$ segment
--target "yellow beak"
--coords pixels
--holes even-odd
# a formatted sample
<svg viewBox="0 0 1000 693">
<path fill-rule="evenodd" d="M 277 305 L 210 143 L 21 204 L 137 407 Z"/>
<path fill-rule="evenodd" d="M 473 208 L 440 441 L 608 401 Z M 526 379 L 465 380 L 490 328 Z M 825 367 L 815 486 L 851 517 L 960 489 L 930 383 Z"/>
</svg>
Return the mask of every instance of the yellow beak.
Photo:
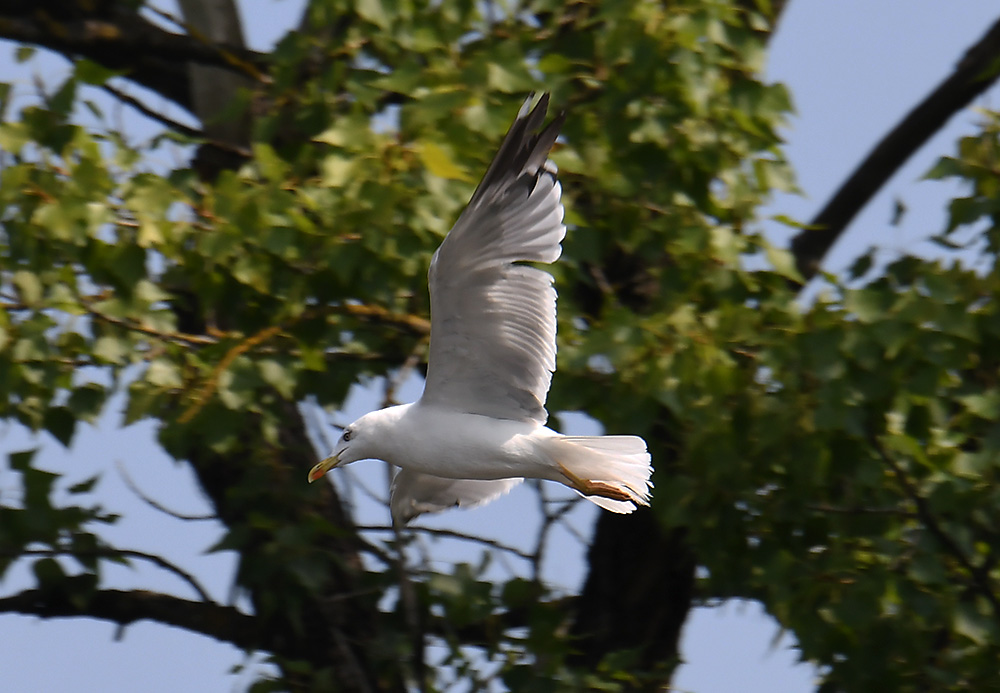
<svg viewBox="0 0 1000 693">
<path fill-rule="evenodd" d="M 308 479 L 309 483 L 313 483 L 339 464 L 339 459 L 335 454 L 323 460 L 314 466 L 310 471 L 308 475 Z"/>
</svg>

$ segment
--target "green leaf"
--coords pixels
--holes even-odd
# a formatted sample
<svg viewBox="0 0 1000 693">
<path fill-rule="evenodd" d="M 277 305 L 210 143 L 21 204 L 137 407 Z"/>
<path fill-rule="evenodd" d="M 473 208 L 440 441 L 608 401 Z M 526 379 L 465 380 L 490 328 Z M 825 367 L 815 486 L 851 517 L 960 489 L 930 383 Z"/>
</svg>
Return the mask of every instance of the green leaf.
<svg viewBox="0 0 1000 693">
<path fill-rule="evenodd" d="M 140 248 L 148 248 L 163 244 L 165 239 L 157 223 L 147 219 L 143 219 L 140 223 L 137 235 L 137 243 Z"/>
<path fill-rule="evenodd" d="M 75 64 L 74 73 L 77 79 L 84 83 L 94 85 L 102 85 L 113 77 L 120 76 L 127 74 L 127 70 L 115 70 L 107 68 L 86 58 L 79 58 Z"/>
<path fill-rule="evenodd" d="M 106 363 L 113 364 L 120 364 L 124 362 L 129 352 L 129 344 L 125 339 L 110 335 L 106 335 L 99 338 L 95 341 L 92 353 L 98 359 Z"/>
<path fill-rule="evenodd" d="M 32 570 L 38 582 L 40 588 L 45 589 L 57 587 L 63 583 L 66 579 L 66 574 L 59 562 L 54 558 L 43 558 L 32 563 Z"/>
<path fill-rule="evenodd" d="M 98 384 L 88 383 L 75 388 L 71 393 L 67 403 L 68 410 L 78 419 L 92 423 L 100 413 L 101 408 L 107 397 L 107 393 L 104 387 Z"/>
<path fill-rule="evenodd" d="M 66 447 L 70 445 L 75 429 L 76 423 L 76 419 L 72 411 L 66 407 L 53 407 L 46 410 L 44 417 L 44 427 L 58 440 Z"/>
<path fill-rule="evenodd" d="M 893 295 L 883 287 L 870 286 L 864 289 L 847 292 L 844 299 L 845 307 L 861 321 L 866 323 L 870 323 L 882 320 L 888 313 L 895 299 Z"/>
<path fill-rule="evenodd" d="M 285 399 L 293 400 L 297 380 L 293 372 L 288 366 L 273 359 L 262 359 L 257 363 L 262 379 L 277 390 Z"/>
<path fill-rule="evenodd" d="M 18 45 L 15 51 L 15 61 L 20 64 L 25 62 L 32 58 L 36 52 L 37 49 L 33 46 L 25 45 Z"/>
<path fill-rule="evenodd" d="M 77 81 L 74 77 L 68 77 L 60 86 L 56 91 L 47 98 L 47 104 L 51 112 L 63 117 L 68 116 L 71 112 L 76 99 Z"/>
<path fill-rule="evenodd" d="M 962 177 L 964 174 L 964 165 L 957 160 L 951 157 L 941 157 L 934 165 L 924 176 L 927 179 L 938 180 L 950 177 Z"/>
<path fill-rule="evenodd" d="M 254 143 L 253 148 L 254 160 L 261 174 L 266 180 L 283 181 L 290 171 L 290 165 L 282 159 L 276 152 L 273 147 L 263 143 Z"/>
<path fill-rule="evenodd" d="M 776 273 L 781 276 L 799 283 L 804 283 L 804 279 L 797 269 L 794 256 L 789 251 L 777 248 L 769 245 L 766 250 L 766 257 Z"/>
<path fill-rule="evenodd" d="M 321 167 L 321 176 L 322 184 L 326 186 L 338 188 L 342 187 L 347 184 L 351 178 L 352 172 L 355 167 L 355 163 L 353 159 L 337 155 L 329 155 L 322 160 Z"/>
<path fill-rule="evenodd" d="M 9 453 L 8 458 L 11 469 L 22 472 L 26 472 L 31 469 L 31 464 L 38 450 L 36 449 L 22 451 Z"/>
<path fill-rule="evenodd" d="M 157 284 L 147 279 L 141 279 L 135 284 L 134 291 L 135 298 L 149 304 L 165 301 L 171 298 L 171 294 L 165 291 Z"/>
<path fill-rule="evenodd" d="M 1000 419 L 1000 391 L 994 390 L 990 390 L 985 392 L 962 396 L 958 398 L 966 408 L 970 412 L 986 420 L 993 421 Z"/>
<path fill-rule="evenodd" d="M 10 122 L 8 123 L 0 123 L 0 149 L 15 155 L 20 155 L 21 150 L 27 143 L 31 141 L 31 134 L 27 126 L 22 122 Z"/>
<path fill-rule="evenodd" d="M 18 293 L 23 302 L 32 306 L 36 305 L 41 301 L 43 290 L 42 284 L 37 274 L 26 270 L 17 270 L 13 276 L 13 282 L 18 291 Z"/>
<path fill-rule="evenodd" d="M 6 112 L 10 102 L 9 98 L 12 90 L 12 86 L 10 83 L 0 82 L 0 122 L 6 119 Z"/>
<path fill-rule="evenodd" d="M 145 378 L 148 382 L 159 387 L 167 389 L 175 389 L 183 387 L 183 381 L 180 370 L 175 363 L 167 359 L 160 358 L 152 361 L 146 371 Z"/>
<path fill-rule="evenodd" d="M 71 494 L 85 494 L 91 492 L 101 478 L 101 474 L 97 474 L 82 481 L 72 485 L 67 488 L 67 492 Z"/>
<path fill-rule="evenodd" d="M 467 181 L 471 180 L 469 173 L 456 164 L 451 156 L 439 145 L 430 141 L 423 141 L 417 145 L 417 152 L 424 166 L 434 175 L 441 178 Z"/>
<path fill-rule="evenodd" d="M 978 645 L 983 646 L 988 646 L 996 636 L 998 630 L 994 620 L 989 613 L 989 607 L 985 605 L 971 604 L 967 602 L 960 602 L 956 608 L 953 621 L 953 627 L 955 632 L 966 637 Z"/>
<path fill-rule="evenodd" d="M 506 93 L 522 94 L 529 91 L 535 86 L 535 82 L 527 71 L 517 64 L 503 64 L 491 61 L 487 67 L 487 83 L 491 89 Z"/>
<path fill-rule="evenodd" d="M 355 0 L 355 7 L 359 16 L 384 30 L 389 29 L 391 22 L 390 17 L 383 0 Z"/>
</svg>

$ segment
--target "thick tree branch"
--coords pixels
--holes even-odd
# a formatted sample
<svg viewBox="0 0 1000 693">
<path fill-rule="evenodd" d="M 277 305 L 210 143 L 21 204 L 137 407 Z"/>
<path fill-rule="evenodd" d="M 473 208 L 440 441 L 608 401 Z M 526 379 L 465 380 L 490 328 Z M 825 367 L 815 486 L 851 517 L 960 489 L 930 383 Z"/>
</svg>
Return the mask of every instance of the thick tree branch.
<svg viewBox="0 0 1000 693">
<path fill-rule="evenodd" d="M 189 63 L 219 67 L 244 75 L 251 73 L 258 78 L 257 68 L 267 62 L 264 56 L 237 46 L 210 43 L 192 36 L 171 33 L 146 20 L 140 14 L 117 3 L 96 4 L 90 12 L 81 11 L 82 3 L 76 6 L 76 12 L 67 13 L 63 3 L 53 0 L 38 0 L 28 12 L 18 4 L 0 11 L 0 38 L 47 48 L 71 58 L 85 57 L 111 69 L 126 71 L 129 79 L 150 89 L 193 112 L 194 107 L 187 67 Z"/>
<path fill-rule="evenodd" d="M 952 74 L 906 116 L 869 154 L 804 230 L 792 240 L 791 246 L 799 271 L 807 279 L 815 276 L 825 255 L 857 214 L 885 184 L 898 168 L 954 115 L 995 82 L 1000 73 L 1000 21 L 996 22 L 979 41 L 969 49 Z"/>
<path fill-rule="evenodd" d="M 187 600 L 172 596 L 144 591 L 101 590 L 89 595 L 86 599 L 52 590 L 31 589 L 0 599 L 0 613 L 16 613 L 47 618 L 74 617 L 89 617 L 126 625 L 143 620 L 150 620 L 199 633 L 247 650 L 268 649 L 258 636 L 256 619 L 229 606 Z"/>
<path fill-rule="evenodd" d="M 607 653 L 625 650 L 635 650 L 639 668 L 653 675 L 643 689 L 660 691 L 667 682 L 678 659 L 678 646 L 681 628 L 692 605 L 696 561 L 683 529 L 666 531 L 651 511 L 644 509 L 630 515 L 601 514 L 588 557 L 590 569 L 584 589 L 574 605 L 573 635 L 576 641 L 576 665 L 596 668 Z"/>
</svg>

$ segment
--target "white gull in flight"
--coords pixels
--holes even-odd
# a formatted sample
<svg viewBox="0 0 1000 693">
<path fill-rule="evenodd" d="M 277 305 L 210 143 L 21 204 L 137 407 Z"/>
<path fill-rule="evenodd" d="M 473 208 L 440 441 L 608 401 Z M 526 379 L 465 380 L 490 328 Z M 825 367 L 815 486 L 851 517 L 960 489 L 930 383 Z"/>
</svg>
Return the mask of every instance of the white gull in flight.
<svg viewBox="0 0 1000 693">
<path fill-rule="evenodd" d="M 430 267 L 431 325 L 428 370 L 423 394 L 418 401 L 368 413 L 345 428 L 332 453 L 309 472 L 310 483 L 333 468 L 363 459 L 381 459 L 399 468 L 392 485 L 390 506 L 394 522 L 405 523 L 422 513 L 489 502 L 528 477 L 563 483 L 604 509 L 629 514 L 639 505 L 649 505 L 652 469 L 645 441 L 637 436 L 564 436 L 546 427 L 545 401 L 556 364 L 556 295 L 550 274 L 521 262 L 552 263 L 559 257 L 566 230 L 555 167 L 547 158 L 565 117 L 562 113 L 542 129 L 549 99 L 546 93 L 531 110 L 531 97 L 523 105 L 471 200 L 435 254 Z"/>
</svg>

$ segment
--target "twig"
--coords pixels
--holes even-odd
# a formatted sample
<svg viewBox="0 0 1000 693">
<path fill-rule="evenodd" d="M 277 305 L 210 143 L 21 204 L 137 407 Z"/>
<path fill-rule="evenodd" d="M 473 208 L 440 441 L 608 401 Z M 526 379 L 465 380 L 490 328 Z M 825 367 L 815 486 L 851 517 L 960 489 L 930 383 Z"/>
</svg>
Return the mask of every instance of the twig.
<svg viewBox="0 0 1000 693">
<path fill-rule="evenodd" d="M 163 513 L 180 520 L 189 521 L 197 521 L 218 520 L 217 516 L 212 514 L 206 515 L 189 515 L 177 512 L 166 507 L 144 493 L 138 486 L 128 473 L 124 465 L 120 460 L 116 459 L 114 463 L 125 485 L 141 500 L 153 508 Z"/>
<path fill-rule="evenodd" d="M 351 540 L 357 542 L 360 549 L 369 553 L 383 563 L 386 567 L 391 567 L 395 565 L 395 558 L 386 551 L 356 534 Z"/>
<path fill-rule="evenodd" d="M 388 498 L 379 494 L 358 478 L 354 470 L 350 468 L 342 470 L 342 473 L 337 475 L 338 478 L 343 478 L 348 479 L 351 486 L 351 491 L 353 494 L 353 486 L 361 489 L 362 493 L 370 499 L 380 505 L 388 505 Z"/>
<path fill-rule="evenodd" d="M 553 514 L 549 512 L 547 498 L 544 486 L 541 482 L 536 480 L 534 484 L 537 494 L 539 500 L 539 504 L 543 517 L 536 540 L 534 550 L 531 557 L 532 573 L 532 581 L 539 582 L 541 575 L 541 565 L 544 552 L 553 521 Z"/>
<path fill-rule="evenodd" d="M 197 129 L 183 124 L 167 117 L 161 113 L 152 109 L 143 102 L 108 84 L 103 84 L 102 88 L 118 100 L 130 106 L 148 118 L 157 122 L 170 129 L 189 137 L 202 139 L 205 137 L 204 133 Z"/>
<path fill-rule="evenodd" d="M 532 555 L 522 550 L 495 540 L 446 529 L 415 526 L 410 528 L 411 531 L 433 536 L 447 537 L 479 544 L 515 555 L 526 561 L 532 561 Z M 392 525 L 360 525 L 355 527 L 359 531 L 386 532 L 394 532 Z"/>
<path fill-rule="evenodd" d="M 918 518 L 918 514 L 914 512 L 892 507 L 875 507 L 853 506 L 849 507 L 835 506 L 824 504 L 805 504 L 806 509 L 818 512 L 837 514 L 876 514 L 895 515 L 901 517 L 912 519 Z"/>
<path fill-rule="evenodd" d="M 230 66 L 236 69 L 257 82 L 270 83 L 270 77 L 259 69 L 251 62 L 236 54 L 236 49 L 245 50 L 241 47 L 226 46 L 220 43 L 213 41 L 190 22 L 184 20 L 158 8 L 146 5 L 145 9 L 184 29 L 190 37 L 204 46 L 215 50 L 220 57 Z"/>
<path fill-rule="evenodd" d="M 405 621 L 410 632 L 414 675 L 420 693 L 428 693 L 427 683 L 427 670 L 425 648 L 426 642 L 423 612 L 408 571 L 403 530 L 397 523 L 393 522 L 391 526 L 395 540 L 396 552 L 395 566 L 397 573 L 400 598 L 403 609 Z"/>
<path fill-rule="evenodd" d="M 422 336 L 430 333 L 430 322 L 424 318 L 415 315 L 392 312 L 380 306 L 352 303 L 327 307 L 330 312 L 346 315 L 365 320 L 369 320 L 405 329 L 415 334 Z"/>
<path fill-rule="evenodd" d="M 421 353 L 426 342 L 426 338 L 418 341 L 404 362 L 392 377 L 386 377 L 385 382 L 384 393 L 382 409 L 399 403 L 396 400 L 396 393 L 410 373 L 415 368 L 419 361 Z"/>
<path fill-rule="evenodd" d="M 279 325 L 272 325 L 260 331 L 231 348 L 222 358 L 196 396 L 195 401 L 176 419 L 182 424 L 189 422 L 200 411 L 217 389 L 220 377 L 229 367 L 236 358 L 261 343 L 280 333 L 283 327 Z"/>
<path fill-rule="evenodd" d="M 551 530 L 556 524 L 561 524 L 566 531 L 571 534 L 586 546 L 589 542 L 571 525 L 565 521 L 565 517 L 583 498 L 577 497 L 568 500 L 556 501 L 549 499 L 544 492 L 545 484 L 539 481 L 537 487 L 543 519 L 532 560 L 533 574 L 533 579 L 539 582 L 541 575 L 541 563 Z M 555 503 L 560 503 L 554 511 L 549 508 Z"/>
<path fill-rule="evenodd" d="M 213 337 L 175 332 L 165 332 L 128 320 L 107 315 L 98 310 L 92 305 L 87 297 L 79 297 L 80 305 L 92 316 L 106 323 L 115 325 L 127 330 L 142 333 L 166 341 L 190 345 L 212 345 L 217 344 L 219 340 Z"/>
</svg>

